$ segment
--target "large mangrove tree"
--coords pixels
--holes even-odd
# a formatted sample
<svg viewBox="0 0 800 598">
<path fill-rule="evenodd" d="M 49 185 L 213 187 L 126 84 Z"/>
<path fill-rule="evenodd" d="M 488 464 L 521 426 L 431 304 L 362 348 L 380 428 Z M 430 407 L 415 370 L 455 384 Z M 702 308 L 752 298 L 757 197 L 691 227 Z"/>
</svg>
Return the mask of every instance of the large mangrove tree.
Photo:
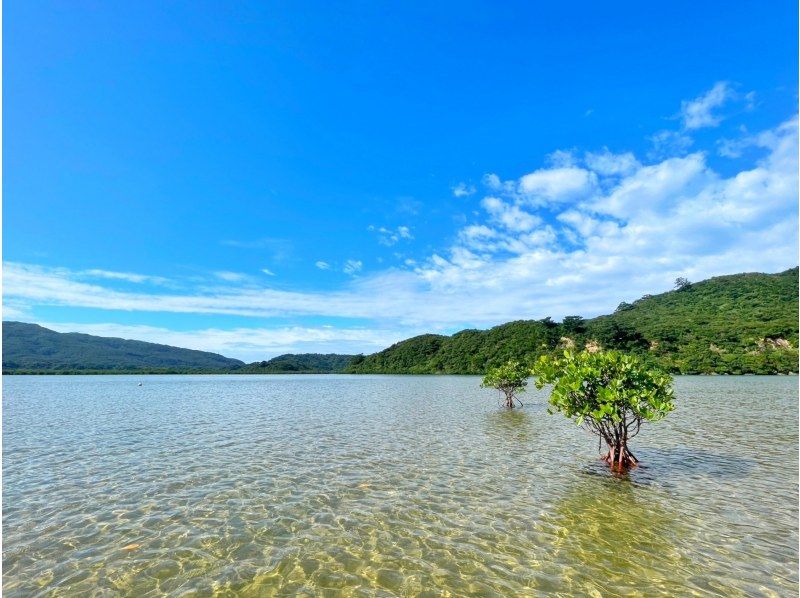
<svg viewBox="0 0 800 598">
<path fill-rule="evenodd" d="M 635 357 L 614 351 L 591 353 L 587 352 L 575 353 L 565 351 L 562 356 L 541 356 L 530 372 L 536 376 L 537 389 L 549 384 L 553 385 L 548 408 L 549 413 L 560 412 L 599 437 L 606 444 L 607 452 L 602 458 L 616 469 L 625 469 L 636 465 L 638 461 L 627 444 L 638 434 L 643 423 L 660 420 L 674 409 L 672 378 L 659 370 L 647 367 Z"/>
</svg>

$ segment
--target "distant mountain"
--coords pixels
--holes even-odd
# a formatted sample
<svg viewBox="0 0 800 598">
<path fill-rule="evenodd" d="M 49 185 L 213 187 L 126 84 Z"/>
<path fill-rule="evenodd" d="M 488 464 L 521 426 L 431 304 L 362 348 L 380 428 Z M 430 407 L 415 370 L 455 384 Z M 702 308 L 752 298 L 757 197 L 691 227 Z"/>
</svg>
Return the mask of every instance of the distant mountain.
<svg viewBox="0 0 800 598">
<path fill-rule="evenodd" d="M 243 362 L 213 353 L 133 340 L 101 337 L 77 333 L 59 333 L 35 324 L 7 321 L 2 324 L 2 364 L 4 373 L 22 373 L 26 371 L 44 373 L 52 372 L 89 373 L 96 372 L 119 373 L 128 371 L 146 373 L 220 372 L 243 367 Z"/>
<path fill-rule="evenodd" d="M 785 373 L 798 372 L 798 267 L 778 274 L 751 273 L 717 277 L 654 296 L 645 296 L 631 304 L 621 303 L 615 313 L 587 320 L 574 315 L 557 324 L 550 319 L 511 322 L 488 330 L 465 330 L 451 336 L 427 334 L 403 341 L 372 355 L 355 358 L 346 371 L 352 373 L 423 373 L 482 374 L 490 367 L 512 358 L 527 362 L 543 354 L 570 348 L 594 350 L 600 348 L 617 349 L 637 354 L 647 361 L 675 373 Z"/>
<path fill-rule="evenodd" d="M 356 356 L 341 354 L 321 354 L 311 353 L 309 354 L 286 354 L 278 356 L 267 361 L 255 362 L 240 368 L 236 373 L 259 373 L 263 374 L 282 373 L 338 373 L 344 371 Z"/>
</svg>

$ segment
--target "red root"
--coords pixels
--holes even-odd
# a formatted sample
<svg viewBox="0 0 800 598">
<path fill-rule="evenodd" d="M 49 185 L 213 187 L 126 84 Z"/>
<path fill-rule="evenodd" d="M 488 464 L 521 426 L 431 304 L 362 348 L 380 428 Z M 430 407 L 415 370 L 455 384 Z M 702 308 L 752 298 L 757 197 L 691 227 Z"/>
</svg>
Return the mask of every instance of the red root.
<svg viewBox="0 0 800 598">
<path fill-rule="evenodd" d="M 635 457 L 625 446 L 621 447 L 611 447 L 607 453 L 601 457 L 602 460 L 609 464 L 612 469 L 619 471 L 623 471 L 638 466 L 638 461 Z"/>
</svg>

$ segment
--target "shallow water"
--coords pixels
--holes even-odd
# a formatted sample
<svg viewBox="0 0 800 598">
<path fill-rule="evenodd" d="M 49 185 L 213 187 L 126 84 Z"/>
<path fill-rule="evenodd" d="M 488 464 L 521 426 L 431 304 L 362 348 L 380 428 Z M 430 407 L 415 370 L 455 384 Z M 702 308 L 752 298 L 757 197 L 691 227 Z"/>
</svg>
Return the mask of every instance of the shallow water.
<svg viewBox="0 0 800 598">
<path fill-rule="evenodd" d="M 3 378 L 3 596 L 63 596 L 482 595 L 665 595 L 798 595 L 798 385 L 796 377 L 677 377 L 677 410 L 664 421 L 645 428 L 631 446 L 644 466 L 623 477 L 613 477 L 598 459 L 597 441 L 561 416 L 546 415 L 546 391 L 528 391 L 523 410 L 503 412 L 496 397 L 473 377 L 309 376 L 15 376 Z"/>
</svg>

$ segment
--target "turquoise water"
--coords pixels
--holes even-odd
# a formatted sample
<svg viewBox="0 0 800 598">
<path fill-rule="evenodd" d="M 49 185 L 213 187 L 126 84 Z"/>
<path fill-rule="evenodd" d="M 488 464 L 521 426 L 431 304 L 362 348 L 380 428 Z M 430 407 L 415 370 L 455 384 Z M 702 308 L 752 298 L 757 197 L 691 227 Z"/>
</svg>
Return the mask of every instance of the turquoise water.
<svg viewBox="0 0 800 598">
<path fill-rule="evenodd" d="M 190 376 L 16 377 L 3 378 L 3 596 L 270 596 L 274 595 L 377 596 L 695 595 L 798 595 L 798 389 L 796 377 L 677 377 L 677 409 L 668 419 L 644 429 L 631 447 L 644 466 L 622 478 L 613 477 L 598 459 L 597 441 L 562 417 L 546 415 L 546 391 L 528 391 L 522 411 L 506 412 L 476 377 L 312 376 Z"/>
</svg>

